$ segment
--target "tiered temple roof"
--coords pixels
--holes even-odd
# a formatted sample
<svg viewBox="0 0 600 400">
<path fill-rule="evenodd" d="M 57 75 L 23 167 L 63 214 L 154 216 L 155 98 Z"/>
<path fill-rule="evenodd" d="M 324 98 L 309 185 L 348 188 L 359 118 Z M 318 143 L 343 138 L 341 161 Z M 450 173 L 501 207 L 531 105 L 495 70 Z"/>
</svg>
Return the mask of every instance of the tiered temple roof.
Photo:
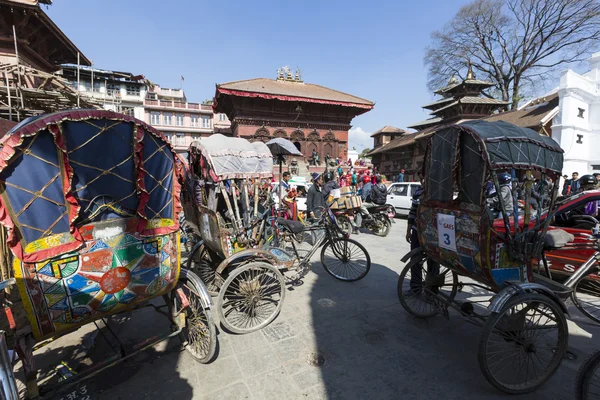
<svg viewBox="0 0 600 400">
<path fill-rule="evenodd" d="M 509 102 L 504 101 L 482 96 L 482 91 L 494 85 L 493 83 L 476 79 L 470 64 L 467 75 L 463 82 L 459 82 L 454 75 L 448 83 L 448 85 L 436 91 L 435 94 L 442 96 L 442 98 L 424 106 L 425 109 L 431 110 L 431 118 L 413 124 L 407 127 L 414 129 L 420 130 L 443 123 L 455 122 L 466 119 L 476 119 L 488 116 L 497 110 L 506 106 Z"/>
</svg>

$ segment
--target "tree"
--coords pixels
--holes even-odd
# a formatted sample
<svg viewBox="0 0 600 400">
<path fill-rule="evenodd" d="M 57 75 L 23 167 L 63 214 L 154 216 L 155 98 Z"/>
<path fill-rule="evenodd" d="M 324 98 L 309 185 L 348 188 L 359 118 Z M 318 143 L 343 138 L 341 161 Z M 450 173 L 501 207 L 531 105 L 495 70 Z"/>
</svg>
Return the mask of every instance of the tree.
<svg viewBox="0 0 600 400">
<path fill-rule="evenodd" d="M 369 148 L 366 148 L 362 150 L 362 151 L 359 155 L 359 159 L 363 159 L 367 157 L 369 152 L 370 152 L 373 150 Z"/>
<path fill-rule="evenodd" d="M 523 90 L 549 77 L 556 68 L 571 63 L 581 61 L 588 56 L 600 37 L 600 5 L 597 0 L 476 0 L 462 8 L 443 29 L 432 33 L 432 44 L 427 48 L 424 60 L 428 70 L 428 87 L 434 91 L 445 85 L 452 75 L 463 78 L 470 62 L 478 78 L 494 82 L 498 97 L 511 103 L 511 108 L 516 108 L 522 97 Z"/>
</svg>

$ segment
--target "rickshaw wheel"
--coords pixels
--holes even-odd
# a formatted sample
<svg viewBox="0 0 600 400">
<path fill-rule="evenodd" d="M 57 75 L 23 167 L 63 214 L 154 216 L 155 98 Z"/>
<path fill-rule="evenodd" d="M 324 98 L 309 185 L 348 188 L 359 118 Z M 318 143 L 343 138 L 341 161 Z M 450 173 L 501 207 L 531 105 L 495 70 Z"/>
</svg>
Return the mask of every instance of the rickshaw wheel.
<svg viewBox="0 0 600 400">
<path fill-rule="evenodd" d="M 576 400 L 587 400 L 600 399 L 600 351 L 597 351 L 583 363 L 577 375 L 576 382 Z"/>
<path fill-rule="evenodd" d="M 594 279 L 586 279 L 583 277 L 576 283 L 572 293 L 572 299 L 575 306 L 586 316 L 595 322 L 600 324 L 600 280 Z M 597 277 L 597 271 L 593 274 Z"/>
<path fill-rule="evenodd" d="M 458 287 L 458 277 L 455 272 L 440 265 L 439 274 L 435 275 L 429 272 L 424 266 L 426 263 L 426 258 L 407 263 L 399 277 L 397 287 L 397 292 L 400 303 L 407 312 L 416 317 L 424 319 L 433 317 L 445 311 L 454 299 L 456 295 Z M 411 289 L 410 282 L 413 273 L 412 269 L 416 263 L 421 272 L 422 283 L 414 285 Z"/>
<path fill-rule="evenodd" d="M 533 391 L 543 384 L 558 368 L 567 350 L 568 340 L 568 327 L 564 313 L 559 304 L 547 296 L 535 293 L 518 295 L 508 301 L 500 312 L 492 314 L 487 321 L 479 344 L 478 359 L 481 370 L 488 382 L 501 391 L 510 394 L 521 394 Z"/>
<path fill-rule="evenodd" d="M 210 252 L 208 248 L 203 244 L 194 251 L 194 253 L 189 255 L 187 262 L 187 269 L 193 271 L 203 282 L 211 296 L 217 296 L 219 289 L 219 287 L 216 275 L 216 268 L 214 257 Z"/>
<path fill-rule="evenodd" d="M 180 334 L 182 339 L 186 344 L 185 348 L 192 356 L 197 361 L 201 363 L 208 363 L 213 360 L 216 350 L 216 327 L 213 321 L 212 314 L 210 308 L 204 309 L 200 295 L 200 286 L 202 283 L 196 275 L 189 271 L 186 276 L 181 275 L 176 287 L 172 294 L 173 309 L 174 315 L 178 314 L 182 307 L 181 300 L 177 294 L 177 290 L 182 290 L 189 303 L 185 310 L 185 326 Z"/>
<path fill-rule="evenodd" d="M 332 276 L 342 281 L 351 282 L 359 280 L 365 277 L 370 269 L 371 263 L 370 256 L 366 249 L 359 243 L 353 239 L 341 238 L 333 238 L 324 245 L 321 252 L 321 262 L 325 270 Z"/>
<path fill-rule="evenodd" d="M 218 294 L 217 307 L 219 318 L 224 327 L 232 333 L 243 334 L 258 330 L 266 326 L 274 320 L 280 312 L 285 296 L 286 287 L 283 275 L 276 267 L 264 262 L 252 262 L 233 270 L 223 284 Z"/>
</svg>

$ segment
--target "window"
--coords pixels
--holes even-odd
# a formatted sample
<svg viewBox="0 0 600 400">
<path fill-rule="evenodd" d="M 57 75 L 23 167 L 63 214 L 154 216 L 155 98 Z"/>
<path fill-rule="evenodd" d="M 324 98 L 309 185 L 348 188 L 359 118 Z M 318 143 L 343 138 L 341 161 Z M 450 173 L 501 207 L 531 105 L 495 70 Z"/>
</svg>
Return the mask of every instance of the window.
<svg viewBox="0 0 600 400">
<path fill-rule="evenodd" d="M 202 116 L 202 128 L 209 128 L 209 130 L 212 126 L 212 121 L 210 117 L 211 116 Z"/>
<path fill-rule="evenodd" d="M 408 192 L 408 185 L 395 185 L 392 189 L 390 194 L 398 196 L 407 196 Z"/>
<path fill-rule="evenodd" d="M 177 133 L 179 134 L 176 134 L 176 144 L 179 145 L 185 145 L 185 135 L 181 133 Z"/>
<path fill-rule="evenodd" d="M 150 117 L 150 121 L 151 125 L 159 125 L 160 123 L 160 114 L 157 112 L 151 112 Z"/>
<path fill-rule="evenodd" d="M 135 117 L 135 112 L 134 108 L 126 108 L 122 110 L 122 113 L 129 116 L 134 117 Z"/>
<path fill-rule="evenodd" d="M 136 96 L 140 96 L 140 88 L 139 86 L 131 85 L 127 85 L 126 88 L 126 94 L 129 95 Z"/>
<path fill-rule="evenodd" d="M 584 118 L 584 114 L 585 110 L 586 109 L 578 108 L 578 117 L 580 118 Z"/>
<path fill-rule="evenodd" d="M 191 118 L 191 126 L 194 127 L 199 127 L 199 117 L 196 115 L 192 115 Z"/>
<path fill-rule="evenodd" d="M 165 113 L 163 117 L 163 124 L 166 125 L 172 125 L 172 114 Z"/>
<path fill-rule="evenodd" d="M 169 133 L 163 132 L 164 135 L 171 144 L 174 144 L 173 139 L 173 135 Z"/>
<path fill-rule="evenodd" d="M 118 96 L 120 93 L 120 89 L 119 85 L 113 84 L 107 84 L 107 95 L 112 96 Z"/>
<path fill-rule="evenodd" d="M 177 114 L 176 117 L 176 125 L 179 126 L 183 126 L 184 124 L 184 114 Z"/>
<path fill-rule="evenodd" d="M 411 185 L 411 191 L 410 195 L 413 196 L 415 195 L 417 191 L 421 186 L 422 185 Z"/>
<path fill-rule="evenodd" d="M 222 113 L 220 113 L 219 116 L 219 121 L 226 121 L 227 119 L 226 115 Z"/>
</svg>

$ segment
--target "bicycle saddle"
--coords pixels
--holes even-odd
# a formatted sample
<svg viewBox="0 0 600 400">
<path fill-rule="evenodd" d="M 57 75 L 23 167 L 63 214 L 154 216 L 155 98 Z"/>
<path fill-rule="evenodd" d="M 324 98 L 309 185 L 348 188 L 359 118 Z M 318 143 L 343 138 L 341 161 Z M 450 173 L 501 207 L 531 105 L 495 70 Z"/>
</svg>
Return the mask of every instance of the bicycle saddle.
<svg viewBox="0 0 600 400">
<path fill-rule="evenodd" d="M 285 218 L 278 218 L 277 220 L 277 224 L 278 224 L 286 229 L 292 233 L 297 234 L 302 232 L 305 230 L 305 226 L 302 222 L 284 219 Z"/>
</svg>

